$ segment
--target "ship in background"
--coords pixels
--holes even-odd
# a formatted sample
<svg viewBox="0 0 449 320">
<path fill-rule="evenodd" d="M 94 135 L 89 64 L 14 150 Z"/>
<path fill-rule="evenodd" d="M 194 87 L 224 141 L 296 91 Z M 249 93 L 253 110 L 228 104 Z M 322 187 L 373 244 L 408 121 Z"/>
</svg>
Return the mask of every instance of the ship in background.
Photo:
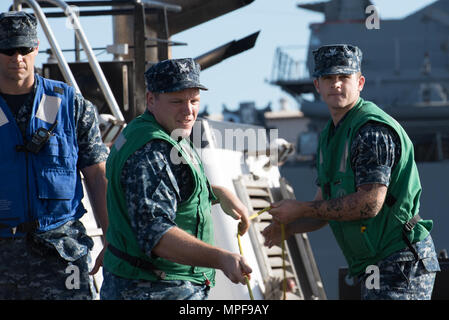
<svg viewBox="0 0 449 320">
<path fill-rule="evenodd" d="M 327 3 L 301 4 L 300 7 L 326 13 L 326 22 L 311 26 L 310 50 L 326 43 L 350 42 L 360 46 L 365 54 L 363 70 L 367 78 L 364 96 L 382 106 L 408 109 L 407 117 L 399 119 L 409 133 L 416 132 L 415 142 L 422 138 L 430 139 L 416 144 L 416 148 L 429 148 L 417 153 L 437 159 L 417 159 L 423 185 L 422 212 L 424 217 L 434 219 L 435 223 L 433 235 L 438 250 L 448 247 L 447 235 L 444 231 L 448 225 L 449 197 L 445 196 L 449 179 L 447 143 L 448 118 L 440 113 L 447 111 L 447 104 L 432 101 L 441 95 L 434 84 L 441 84 L 447 94 L 448 63 L 447 26 L 441 25 L 449 11 L 444 1 L 438 1 L 438 10 L 414 18 L 408 24 L 414 34 L 406 33 L 401 21 L 380 21 L 380 29 L 368 32 L 384 32 L 382 36 L 376 35 L 377 45 L 372 45 L 359 39 L 366 34 L 364 9 L 370 1 L 333 1 Z M 10 3 L 23 4 L 23 9 L 38 15 L 41 26 L 45 27 L 47 18 L 65 18 L 71 12 L 67 6 L 74 5 L 80 8 L 79 16 L 113 16 L 113 29 L 114 43 L 106 49 L 115 56 L 112 61 L 97 61 L 80 28 L 75 28 L 75 61 L 67 63 L 56 43 L 52 43 L 51 59 L 42 65 L 41 71 L 44 76 L 65 81 L 77 87 L 85 97 L 94 102 L 100 115 L 103 138 L 106 143 L 112 143 L 126 123 L 145 110 L 145 89 L 143 72 L 150 64 L 170 57 L 170 47 L 181 44 L 170 40 L 172 35 L 250 4 L 253 0 L 143 0 L 139 1 L 113 0 L 84 1 L 40 0 L 15 0 Z M 290 68 L 284 69 L 291 61 L 279 50 L 277 57 L 283 63 L 275 65 L 276 75 L 271 82 L 281 87 L 301 102 L 301 111 L 270 112 L 267 105 L 263 118 L 255 114 L 255 105 L 245 104 L 238 116 L 227 111 L 230 122 L 199 118 L 194 130 L 203 138 L 198 146 L 205 161 L 205 170 L 211 182 L 226 186 L 235 192 L 251 211 L 257 211 L 278 200 L 288 198 L 310 200 L 315 192 L 315 172 L 313 162 L 317 133 L 328 119 L 327 110 L 313 91 L 312 79 L 293 75 Z M 252 225 L 248 234 L 242 237 L 243 250 L 254 271 L 250 284 L 256 299 L 281 299 L 282 277 L 285 268 L 289 283 L 288 299 L 332 299 L 345 298 L 338 294 L 339 268 L 346 264 L 329 229 L 291 237 L 287 242 L 287 254 L 281 253 L 280 248 L 267 249 L 259 232 L 270 222 L 271 216 L 263 213 Z M 298 146 L 298 154 L 290 155 L 292 145 L 281 140 L 277 146 L 268 140 L 258 144 L 258 150 L 249 150 L 247 145 L 229 148 L 220 144 L 220 140 L 227 132 L 256 132 L 269 128 L 278 128 L 280 136 Z M 258 37 L 257 32 L 239 40 L 233 40 L 196 57 L 203 70 L 253 47 Z M 239 251 L 235 235 L 237 224 L 222 215 L 220 207 L 214 206 L 213 213 L 217 245 L 235 252 Z M 232 284 L 218 272 L 217 287 L 211 293 L 211 299 L 244 300 L 249 298 L 246 287 Z M 88 198 L 84 201 L 89 213 L 83 218 L 89 233 L 94 239 L 96 254 L 101 248 L 101 230 L 94 219 Z M 414 38 L 430 41 L 430 53 L 408 54 L 405 49 L 424 49 L 427 43 L 416 45 Z M 412 96 L 420 91 L 407 89 L 420 87 L 427 88 L 423 94 L 424 99 L 400 100 L 401 95 Z M 421 66 L 427 58 L 431 67 L 427 76 L 415 71 L 414 64 Z M 427 37 L 415 30 L 416 26 L 427 26 Z M 237 119 L 256 120 L 256 125 L 238 123 Z M 78 61 L 79 54 L 84 49 L 88 62 Z M 368 95 L 368 86 L 378 90 Z M 96 286 L 101 285 L 101 274 L 96 279 Z M 63 11 L 46 10 L 59 6 Z M 290 140 L 288 129 L 292 129 L 294 136 Z M 397 103 L 392 97 L 399 91 Z M 52 38 L 50 30 L 46 31 L 47 38 Z M 440 43 L 432 41 L 438 34 Z M 386 41 L 394 35 L 396 40 Z"/>
<path fill-rule="evenodd" d="M 341 43 L 357 45 L 363 51 L 362 72 L 367 80 L 360 96 L 375 103 L 399 121 L 414 143 L 416 159 L 423 189 L 421 199 L 420 214 L 426 219 L 432 219 L 434 223 L 432 234 L 437 251 L 447 258 L 445 250 L 449 248 L 449 39 L 449 1 L 439 0 L 402 19 L 378 21 L 377 29 L 372 20 L 374 11 L 370 0 L 332 0 L 320 2 L 308 3 L 301 1 L 298 5 L 299 11 L 310 10 L 324 14 L 324 22 L 310 24 L 310 36 L 305 66 L 279 48 L 275 54 L 271 83 L 278 86 L 295 98 L 302 110 L 293 114 L 283 111 L 265 114 L 266 126 L 279 128 L 281 136 L 294 143 L 297 148 L 297 154 L 281 168 L 282 175 L 288 178 L 292 185 L 298 200 L 311 200 L 315 192 L 316 169 L 313 162 L 319 132 L 329 119 L 328 109 L 314 89 L 313 80 L 309 75 L 313 69 L 312 51 L 322 45 Z M 344 279 L 346 262 L 334 239 L 330 227 L 309 234 L 317 263 L 329 298 L 336 298 L 353 294 L 353 290 Z"/>
</svg>

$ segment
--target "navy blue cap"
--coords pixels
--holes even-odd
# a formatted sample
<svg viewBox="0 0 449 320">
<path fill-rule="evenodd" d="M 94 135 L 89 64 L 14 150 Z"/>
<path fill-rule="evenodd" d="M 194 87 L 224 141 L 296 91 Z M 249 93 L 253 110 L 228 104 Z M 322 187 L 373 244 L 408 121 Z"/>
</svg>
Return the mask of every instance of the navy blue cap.
<svg viewBox="0 0 449 320">
<path fill-rule="evenodd" d="M 22 47 L 32 47 L 34 48 L 38 46 L 37 29 L 37 22 L 35 17 L 28 13 L 21 11 L 12 11 L 8 12 L 0 13 L 0 49 L 8 49 Z"/>
<path fill-rule="evenodd" d="M 313 51 L 315 66 L 313 77 L 318 78 L 325 75 L 344 74 L 351 74 L 361 72 L 362 52 L 357 46 L 346 44 L 336 44 L 334 45 L 325 45 Z"/>
<path fill-rule="evenodd" d="M 208 89 L 199 82 L 200 74 L 200 65 L 191 58 L 184 58 L 182 59 L 170 59 L 159 62 L 151 66 L 145 73 L 145 77 L 148 91 L 158 93 L 162 93 L 179 91 L 190 88 L 196 88 L 204 90 Z"/>
</svg>

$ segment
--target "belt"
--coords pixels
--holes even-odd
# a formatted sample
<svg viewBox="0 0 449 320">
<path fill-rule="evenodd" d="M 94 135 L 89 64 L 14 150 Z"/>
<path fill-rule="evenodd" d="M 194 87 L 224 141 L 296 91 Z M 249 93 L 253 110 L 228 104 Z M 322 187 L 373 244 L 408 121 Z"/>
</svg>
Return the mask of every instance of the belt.
<svg viewBox="0 0 449 320">
<path fill-rule="evenodd" d="M 143 259 L 129 255 L 129 254 L 118 249 L 109 243 L 107 249 L 108 250 L 115 256 L 127 262 L 134 267 L 142 269 L 149 271 L 153 273 L 161 279 L 165 279 L 166 275 L 167 274 L 163 271 L 156 269 L 152 263 Z"/>
<path fill-rule="evenodd" d="M 1 223 L 0 224 L 0 229 L 11 229 L 11 232 L 14 236 L 16 232 L 23 233 L 27 233 L 36 231 L 39 227 L 39 221 L 37 220 L 33 220 L 35 221 L 30 221 L 24 222 L 14 227 Z"/>
</svg>

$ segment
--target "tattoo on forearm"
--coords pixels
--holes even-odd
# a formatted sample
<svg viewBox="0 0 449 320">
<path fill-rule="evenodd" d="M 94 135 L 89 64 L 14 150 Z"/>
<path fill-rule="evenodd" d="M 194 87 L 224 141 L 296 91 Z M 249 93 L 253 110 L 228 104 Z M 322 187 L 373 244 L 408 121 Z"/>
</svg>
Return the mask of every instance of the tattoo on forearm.
<svg viewBox="0 0 449 320">
<path fill-rule="evenodd" d="M 372 192 L 375 188 L 374 184 L 361 187 L 359 192 L 355 193 L 339 198 L 327 200 L 312 201 L 309 204 L 313 216 L 319 219 L 328 220 L 338 220 L 343 221 L 363 219 L 370 218 L 376 215 L 380 210 L 383 204 L 383 201 L 379 201 L 380 192 Z"/>
<path fill-rule="evenodd" d="M 344 203 L 343 198 L 335 198 L 337 199 L 323 200 L 315 201 L 311 202 L 311 206 L 315 211 L 317 218 L 327 220 L 333 217 L 332 220 L 336 220 L 344 215 Z"/>
<path fill-rule="evenodd" d="M 362 209 L 360 211 L 360 218 L 362 219 L 369 218 L 371 213 L 373 210 L 372 206 L 368 203 L 366 203 Z"/>
</svg>

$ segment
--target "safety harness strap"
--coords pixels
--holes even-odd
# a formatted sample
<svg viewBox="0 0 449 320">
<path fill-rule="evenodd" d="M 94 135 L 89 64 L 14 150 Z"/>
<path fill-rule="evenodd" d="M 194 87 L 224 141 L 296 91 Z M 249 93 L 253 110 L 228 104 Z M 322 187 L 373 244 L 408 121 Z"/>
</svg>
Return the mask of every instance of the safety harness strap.
<svg viewBox="0 0 449 320">
<path fill-rule="evenodd" d="M 408 221 L 403 225 L 402 234 L 403 239 L 406 243 L 408 247 L 411 251 L 415 257 L 415 261 L 419 261 L 419 257 L 418 254 L 416 250 L 412 245 L 411 241 L 408 238 L 407 234 L 411 232 L 417 223 L 422 218 L 417 214 L 414 216 Z M 394 196 L 389 193 L 388 193 L 386 197 L 385 202 L 389 207 L 391 207 L 395 204 L 397 200 Z"/>
<path fill-rule="evenodd" d="M 120 259 L 121 259 L 127 262 L 134 267 L 149 271 L 155 274 L 161 279 L 165 279 L 166 275 L 167 274 L 163 271 L 156 269 L 152 263 L 143 259 L 129 255 L 129 254 L 118 249 L 111 244 L 109 242 L 108 246 L 108 250 L 114 255 Z"/>
<path fill-rule="evenodd" d="M 404 240 L 409 248 L 412 252 L 415 258 L 415 262 L 419 260 L 419 257 L 417 252 L 415 248 L 410 241 L 407 236 L 407 234 L 411 232 L 417 223 L 417 222 L 421 220 L 421 217 L 417 214 L 414 216 L 407 222 L 403 225 L 402 235 Z"/>
<path fill-rule="evenodd" d="M 12 227 L 6 224 L 0 223 L 0 229 L 11 229 L 13 236 L 16 232 L 23 233 L 35 232 L 39 227 L 39 223 L 38 219 L 33 221 L 24 222 L 14 227 Z"/>
</svg>

